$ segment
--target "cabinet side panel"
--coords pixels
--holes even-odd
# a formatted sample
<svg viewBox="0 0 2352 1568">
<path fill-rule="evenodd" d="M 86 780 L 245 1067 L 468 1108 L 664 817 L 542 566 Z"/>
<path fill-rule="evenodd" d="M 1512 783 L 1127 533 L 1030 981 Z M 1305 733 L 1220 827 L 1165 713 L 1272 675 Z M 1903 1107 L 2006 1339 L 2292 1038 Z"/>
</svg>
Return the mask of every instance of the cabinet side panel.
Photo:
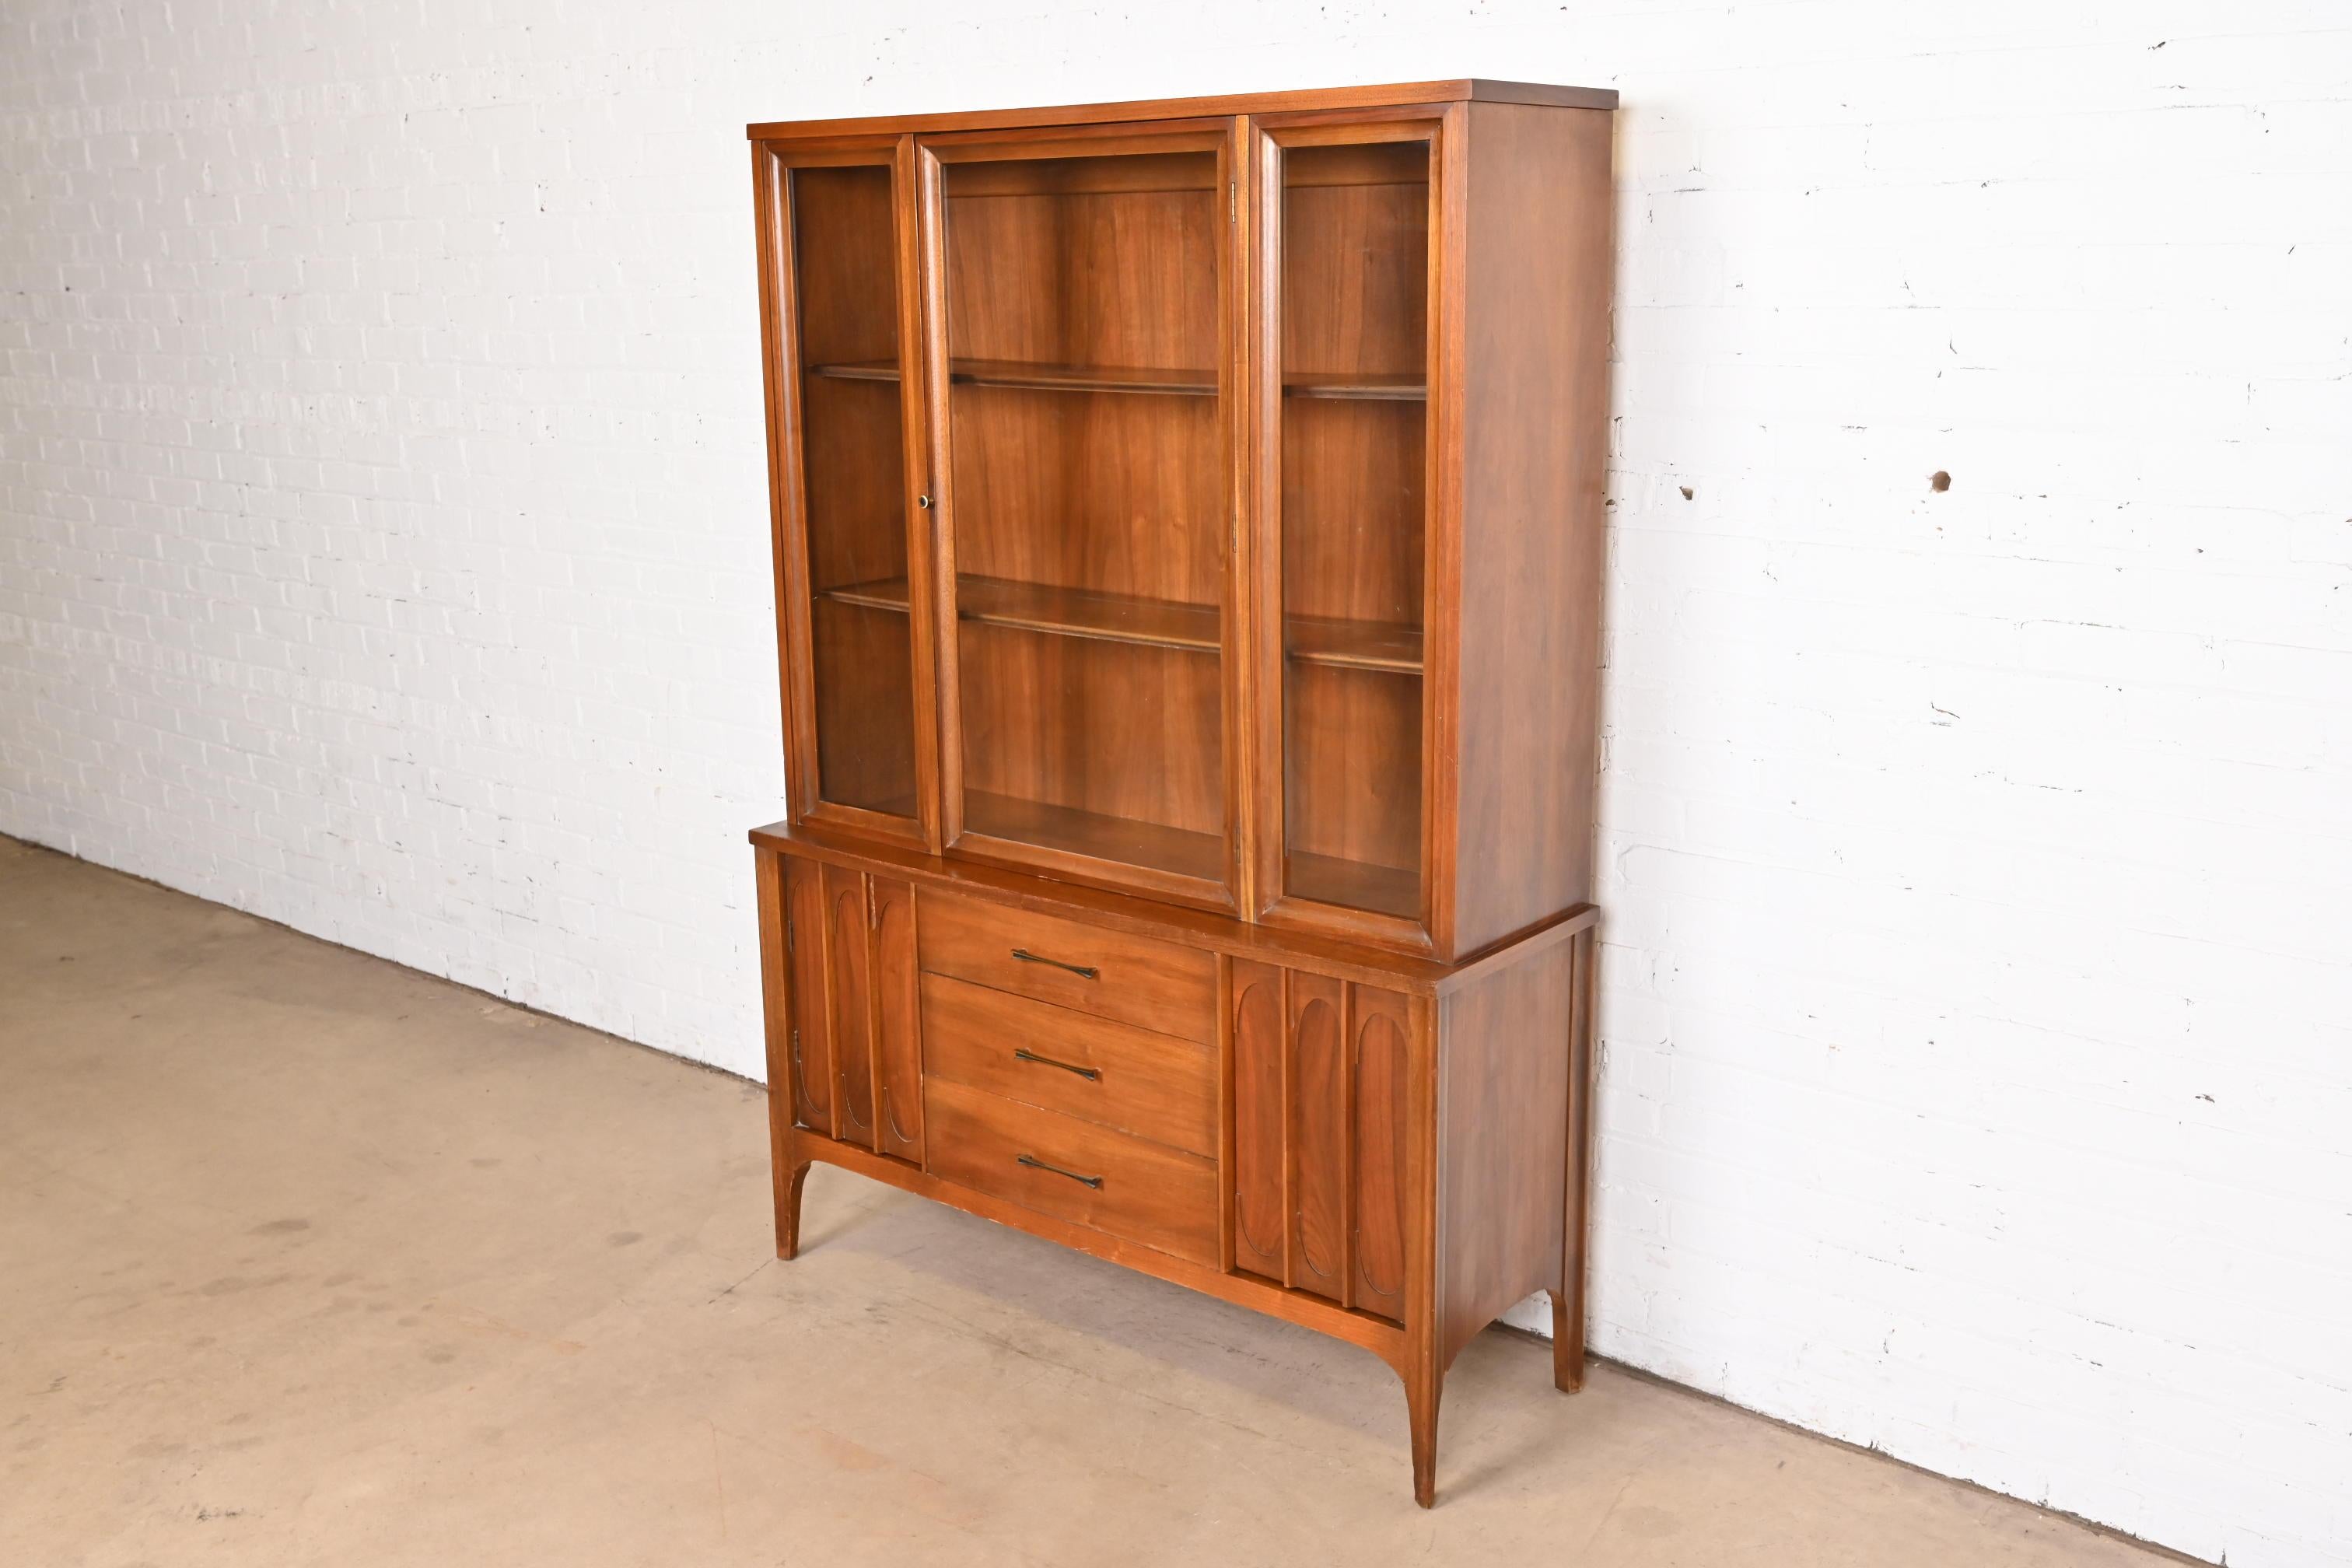
<svg viewBox="0 0 2352 1568">
<path fill-rule="evenodd" d="M 1293 1286 L 1344 1303 L 1347 1269 L 1348 1089 L 1346 1069 L 1345 983 L 1303 972 L 1292 972 L 1289 988 L 1292 1100 L 1290 1124 L 1292 1173 Z"/>
<path fill-rule="evenodd" d="M 1437 1260 L 1441 1368 L 1492 1319 L 1534 1292 L 1559 1285 L 1563 1245 L 1573 989 L 1572 946 L 1557 942 L 1464 987 L 1443 1003 L 1438 1047 L 1441 1115 L 1437 1196 L 1441 1246 Z"/>
<path fill-rule="evenodd" d="M 825 961 L 825 909 L 820 868 L 809 861 L 788 858 L 783 860 L 787 952 L 790 968 L 790 1032 L 793 1100 L 800 1123 L 829 1135 L 834 1132 L 832 1081 L 833 1078 L 827 966 Z"/>
<path fill-rule="evenodd" d="M 1402 1322 L 1404 1318 L 1406 1244 L 1406 1158 L 1408 1051 L 1412 1023 L 1407 996 L 1356 984 L 1350 987 L 1352 1078 L 1352 1173 L 1355 1216 L 1353 1304 Z"/>
<path fill-rule="evenodd" d="M 877 877 L 872 882 L 877 1032 L 874 1047 L 878 1094 L 876 1122 L 879 1151 L 920 1164 L 923 1155 L 921 1057 L 915 898 L 908 883 Z"/>
<path fill-rule="evenodd" d="M 1234 1235 L 1235 1268 L 1278 1281 L 1284 1279 L 1285 1218 L 1283 1068 L 1284 1029 L 1282 971 L 1269 966 L 1236 959 L 1231 965 L 1234 1120 Z"/>
<path fill-rule="evenodd" d="M 1468 952 L 1591 897 L 1611 322 L 1612 117 L 1606 111 L 1475 102 L 1469 109 L 1459 710 L 1458 837 L 1454 953 Z"/>
</svg>

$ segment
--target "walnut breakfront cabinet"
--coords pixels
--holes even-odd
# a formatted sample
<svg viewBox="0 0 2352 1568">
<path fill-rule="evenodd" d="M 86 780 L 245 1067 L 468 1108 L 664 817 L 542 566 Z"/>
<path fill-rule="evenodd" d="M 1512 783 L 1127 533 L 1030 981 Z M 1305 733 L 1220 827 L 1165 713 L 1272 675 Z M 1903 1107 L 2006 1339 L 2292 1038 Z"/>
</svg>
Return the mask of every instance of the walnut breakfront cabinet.
<svg viewBox="0 0 2352 1568">
<path fill-rule="evenodd" d="M 1591 899 L 1610 290 L 1612 92 L 1474 79 L 1226 98 L 751 126 L 790 820 L 754 830 L 780 1255 L 793 1257 L 810 1163 L 830 1163 L 1340 1338 L 1381 1356 L 1405 1384 L 1416 1499 L 1433 1501 L 1440 1385 L 1464 1343 L 1514 1302 L 1549 1291 L 1559 1388 L 1582 1379 L 1595 912 Z"/>
</svg>

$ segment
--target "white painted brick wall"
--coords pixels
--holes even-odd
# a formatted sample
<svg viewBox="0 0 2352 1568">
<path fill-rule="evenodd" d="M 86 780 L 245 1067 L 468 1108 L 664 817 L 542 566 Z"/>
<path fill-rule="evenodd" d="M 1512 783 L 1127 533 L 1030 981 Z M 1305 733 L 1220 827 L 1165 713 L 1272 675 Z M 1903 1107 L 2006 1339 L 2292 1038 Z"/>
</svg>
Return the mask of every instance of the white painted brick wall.
<svg viewBox="0 0 2352 1568">
<path fill-rule="evenodd" d="M 759 1067 L 745 826 L 781 813 L 744 121 L 1483 73 L 1621 87 L 1622 237 L 1603 839 L 1608 928 L 1596 1342 L 1601 1351 L 1814 1428 L 2234 1564 L 2352 1564 L 2352 13 L 2336 4 L 1445 3 L 1186 6 L 530 3 L 292 5 L 17 2 L 0 13 L 0 827 L 707 1061 Z"/>
</svg>

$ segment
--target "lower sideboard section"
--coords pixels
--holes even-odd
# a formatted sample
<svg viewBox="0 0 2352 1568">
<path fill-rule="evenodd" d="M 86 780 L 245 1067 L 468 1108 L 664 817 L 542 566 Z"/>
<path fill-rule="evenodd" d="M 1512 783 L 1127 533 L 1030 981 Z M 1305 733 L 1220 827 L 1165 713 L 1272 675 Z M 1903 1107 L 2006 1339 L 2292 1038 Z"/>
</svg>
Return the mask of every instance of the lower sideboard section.
<svg viewBox="0 0 2352 1568">
<path fill-rule="evenodd" d="M 1554 1381 L 1571 1391 L 1582 1377 L 1594 916 L 1583 910 L 1504 948 L 1450 967 L 1302 942 L 1294 951 L 1253 935 L 1226 946 L 1093 923 L 1087 905 L 1047 903 L 1044 889 L 1011 905 L 863 864 L 846 851 L 808 856 L 757 848 L 780 1255 L 797 1252 L 800 1192 L 813 1161 L 837 1165 L 1349 1341 L 1388 1361 L 1406 1384 L 1418 1500 L 1433 1497 L 1437 1395 L 1447 1364 L 1481 1327 L 1535 1291 L 1549 1291 L 1555 1313 Z"/>
</svg>

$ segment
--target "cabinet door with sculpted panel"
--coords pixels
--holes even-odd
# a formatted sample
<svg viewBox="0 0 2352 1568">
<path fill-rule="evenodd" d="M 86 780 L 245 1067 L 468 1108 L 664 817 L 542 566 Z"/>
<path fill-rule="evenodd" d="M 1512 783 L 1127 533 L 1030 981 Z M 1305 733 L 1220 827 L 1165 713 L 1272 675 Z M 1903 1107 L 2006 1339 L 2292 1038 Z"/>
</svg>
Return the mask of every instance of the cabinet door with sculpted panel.
<svg viewBox="0 0 2352 1568">
<path fill-rule="evenodd" d="M 1407 1213 L 1406 1146 L 1409 1045 L 1412 1025 L 1408 998 L 1400 994 L 1357 984 L 1351 987 L 1353 1256 L 1352 1306 L 1403 1321 Z"/>
<path fill-rule="evenodd" d="M 1235 1265 L 1242 1270 L 1277 1281 L 1285 1279 L 1284 972 L 1271 966 L 1237 960 L 1232 964 L 1232 1044 L 1234 1142 L 1234 1238 Z"/>
<path fill-rule="evenodd" d="M 1294 971 L 1289 975 L 1289 1048 L 1292 1263 L 1290 1285 L 1344 1302 L 1346 1283 L 1349 1092 L 1343 1013 L 1347 985 L 1336 979 Z"/>
</svg>

